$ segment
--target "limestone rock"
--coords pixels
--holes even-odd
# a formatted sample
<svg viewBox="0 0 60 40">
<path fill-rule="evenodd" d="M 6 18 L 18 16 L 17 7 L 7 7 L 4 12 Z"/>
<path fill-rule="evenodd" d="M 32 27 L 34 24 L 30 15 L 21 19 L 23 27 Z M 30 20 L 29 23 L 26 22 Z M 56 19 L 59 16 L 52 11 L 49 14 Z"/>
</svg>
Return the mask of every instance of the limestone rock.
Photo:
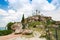
<svg viewBox="0 0 60 40">
<path fill-rule="evenodd" d="M 22 26 L 23 28 L 22 23 L 18 22 L 20 23 L 16 23 L 11 26 L 11 29 L 14 30 L 15 34 L 17 34 L 22 33 L 23 29 L 22 30 Z"/>
<path fill-rule="evenodd" d="M 26 29 L 21 33 L 24 34 L 32 34 L 33 31 L 31 30 Z"/>
</svg>

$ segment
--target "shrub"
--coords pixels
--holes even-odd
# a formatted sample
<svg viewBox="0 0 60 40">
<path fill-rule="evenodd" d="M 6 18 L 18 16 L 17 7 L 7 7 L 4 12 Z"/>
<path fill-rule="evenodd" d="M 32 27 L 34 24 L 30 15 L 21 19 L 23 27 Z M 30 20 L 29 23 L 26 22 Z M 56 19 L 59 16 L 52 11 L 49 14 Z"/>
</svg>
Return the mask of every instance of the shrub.
<svg viewBox="0 0 60 40">
<path fill-rule="evenodd" d="M 34 22 L 29 23 L 29 26 L 33 27 L 37 25 L 40 25 L 42 23 L 38 21 Z"/>
<path fill-rule="evenodd" d="M 10 30 L 0 30 L 0 36 L 2 36 L 10 34 L 14 31 Z"/>
<path fill-rule="evenodd" d="M 12 30 L 11 27 L 14 23 L 12 22 L 10 22 L 6 25 L 8 30 Z"/>
</svg>

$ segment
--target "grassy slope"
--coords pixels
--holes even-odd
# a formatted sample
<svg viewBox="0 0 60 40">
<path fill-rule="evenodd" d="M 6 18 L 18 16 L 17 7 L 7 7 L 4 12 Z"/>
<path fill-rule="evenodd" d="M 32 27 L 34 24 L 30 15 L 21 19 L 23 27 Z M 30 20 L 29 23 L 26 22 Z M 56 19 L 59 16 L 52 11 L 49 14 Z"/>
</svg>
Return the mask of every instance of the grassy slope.
<svg viewBox="0 0 60 40">
<path fill-rule="evenodd" d="M 33 26 L 42 24 L 45 25 L 41 22 L 37 21 L 35 22 L 33 22 L 29 23 L 29 28 L 34 30 L 35 31 L 39 31 L 39 32 L 43 30 L 39 28 L 33 28 Z M 49 28 L 53 35 L 53 36 L 57 35 L 55 33 L 55 28 Z M 57 28 L 58 34 L 58 40 L 60 40 L 60 30 L 58 29 Z"/>
</svg>

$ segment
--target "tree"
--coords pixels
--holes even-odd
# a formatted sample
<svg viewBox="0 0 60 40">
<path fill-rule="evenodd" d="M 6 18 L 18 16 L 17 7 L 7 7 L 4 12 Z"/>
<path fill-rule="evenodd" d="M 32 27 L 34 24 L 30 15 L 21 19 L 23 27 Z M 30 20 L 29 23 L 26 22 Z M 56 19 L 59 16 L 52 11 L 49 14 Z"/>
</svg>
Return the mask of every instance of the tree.
<svg viewBox="0 0 60 40">
<path fill-rule="evenodd" d="M 35 16 L 40 14 L 40 11 L 36 9 L 34 12 L 32 11 L 33 12 L 32 15 L 34 16 L 35 14 Z"/>
<path fill-rule="evenodd" d="M 25 29 L 25 25 L 24 14 L 23 14 L 21 22 L 23 26 L 22 29 Z"/>
<path fill-rule="evenodd" d="M 39 15 L 40 11 L 36 10 L 36 15 Z"/>
<path fill-rule="evenodd" d="M 14 23 L 10 22 L 7 24 L 7 29 L 10 30 L 12 30 L 11 27 Z"/>
<path fill-rule="evenodd" d="M 24 23 L 24 13 L 22 17 L 21 23 Z"/>
</svg>

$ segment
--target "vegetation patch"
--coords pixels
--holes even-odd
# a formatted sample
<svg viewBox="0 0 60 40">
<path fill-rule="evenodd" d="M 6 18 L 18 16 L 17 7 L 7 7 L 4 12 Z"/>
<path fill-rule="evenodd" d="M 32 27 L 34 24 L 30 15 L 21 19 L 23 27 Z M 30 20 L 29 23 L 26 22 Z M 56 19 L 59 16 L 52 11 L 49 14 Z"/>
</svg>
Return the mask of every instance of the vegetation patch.
<svg viewBox="0 0 60 40">
<path fill-rule="evenodd" d="M 10 30 L 0 30 L 0 36 L 2 36 L 10 34 L 14 31 Z"/>
</svg>

